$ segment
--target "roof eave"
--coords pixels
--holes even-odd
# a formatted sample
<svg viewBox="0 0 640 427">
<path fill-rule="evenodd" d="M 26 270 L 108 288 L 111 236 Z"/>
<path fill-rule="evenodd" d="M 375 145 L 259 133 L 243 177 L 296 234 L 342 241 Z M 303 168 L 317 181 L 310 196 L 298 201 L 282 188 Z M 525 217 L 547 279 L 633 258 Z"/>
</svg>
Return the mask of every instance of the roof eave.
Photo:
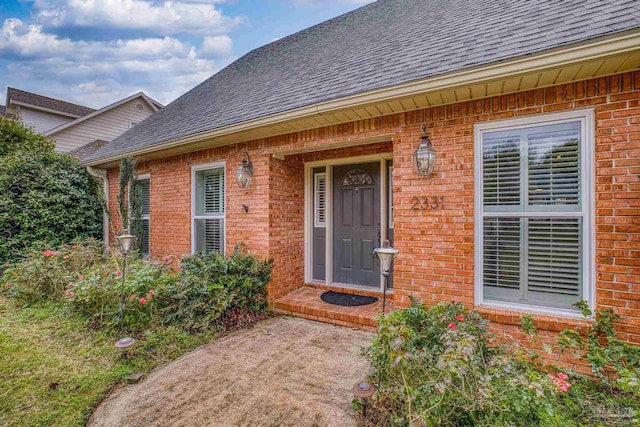
<svg viewBox="0 0 640 427">
<path fill-rule="evenodd" d="M 142 92 L 138 92 L 134 94 L 115 102 L 84 116 L 78 117 L 74 120 L 63 124 L 44 133 L 44 136 L 50 136 L 68 128 L 76 125 L 113 109 L 128 102 L 140 97 L 152 108 L 155 113 L 158 109 L 152 100 Z"/>
<path fill-rule="evenodd" d="M 427 94 L 448 90 L 462 86 L 470 86 L 498 80 L 512 78 L 530 72 L 537 72 L 571 66 L 619 55 L 640 52 L 640 28 L 631 30 L 557 48 L 526 56 L 516 57 L 512 59 L 457 71 L 408 83 L 401 84 L 315 104 L 283 112 L 166 141 L 146 147 L 99 159 L 89 160 L 82 164 L 89 166 L 101 166 L 113 164 L 123 157 L 131 156 L 135 157 L 154 152 L 182 146 L 203 140 L 209 140 L 240 132 L 253 130 L 266 126 L 298 119 L 306 119 L 348 109 L 352 109 L 383 102 L 402 99 L 415 94 Z"/>
<path fill-rule="evenodd" d="M 28 108 L 41 111 L 71 118 L 74 119 L 80 118 L 81 116 L 74 114 L 44 107 L 20 101 L 10 100 L 8 104 L 17 105 Z"/>
</svg>

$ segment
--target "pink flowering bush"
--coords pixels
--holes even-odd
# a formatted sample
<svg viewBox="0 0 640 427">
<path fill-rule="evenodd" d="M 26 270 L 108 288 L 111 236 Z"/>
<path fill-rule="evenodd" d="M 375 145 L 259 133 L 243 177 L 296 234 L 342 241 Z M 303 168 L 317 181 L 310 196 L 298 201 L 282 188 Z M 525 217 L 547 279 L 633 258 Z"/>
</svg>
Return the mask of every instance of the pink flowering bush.
<svg viewBox="0 0 640 427">
<path fill-rule="evenodd" d="M 364 351 L 373 369 L 368 382 L 381 385 L 365 414 L 358 419 L 361 426 L 556 426 L 611 425 L 622 420 L 628 425 L 637 425 L 640 421 L 640 402 L 635 391 L 618 385 L 537 363 L 526 350 L 498 344 L 487 328 L 488 323 L 476 310 L 466 310 L 462 304 L 440 304 L 427 308 L 415 301 L 410 309 L 395 311 L 381 319 L 378 333 L 371 346 Z M 637 361 L 634 350 L 626 350 L 624 364 L 627 373 Z M 626 386 L 629 375 L 620 374 L 620 379 Z M 609 351 L 601 348 L 598 352 L 600 359 Z"/>
<path fill-rule="evenodd" d="M 2 294 L 29 303 L 41 301 L 58 300 L 63 298 L 69 282 L 73 281 L 85 270 L 98 263 L 103 263 L 109 257 L 103 244 L 92 239 L 68 244 L 63 244 L 56 248 L 42 248 L 30 251 L 22 262 L 17 263 L 5 262 L 2 277 Z"/>
<path fill-rule="evenodd" d="M 93 324 L 97 327 L 101 327 L 105 325 L 117 325 L 119 321 L 120 298 L 122 287 L 122 280 L 123 276 L 121 258 L 116 256 L 106 263 L 96 265 L 76 280 L 69 283 L 65 294 L 66 300 L 73 310 L 92 319 Z M 130 259 L 128 264 L 124 282 L 126 324 L 128 328 L 133 329 L 143 328 L 158 318 L 157 296 L 162 294 L 168 285 L 175 280 L 175 276 L 166 263 L 149 262 L 141 259 Z"/>
</svg>

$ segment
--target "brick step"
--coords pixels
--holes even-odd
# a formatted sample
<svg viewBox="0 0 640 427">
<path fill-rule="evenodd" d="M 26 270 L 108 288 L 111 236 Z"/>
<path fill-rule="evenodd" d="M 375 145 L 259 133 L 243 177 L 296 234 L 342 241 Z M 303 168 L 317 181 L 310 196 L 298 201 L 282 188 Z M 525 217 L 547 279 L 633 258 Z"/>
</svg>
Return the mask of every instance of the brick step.
<svg viewBox="0 0 640 427">
<path fill-rule="evenodd" d="M 275 312 L 337 325 L 369 330 L 376 330 L 376 320 L 382 309 L 382 300 L 380 296 L 379 300 L 375 303 L 364 306 L 350 307 L 339 306 L 326 303 L 320 299 L 320 295 L 326 290 L 314 287 L 304 286 L 275 301 L 273 307 Z M 385 311 L 388 313 L 393 309 L 393 301 L 388 298 Z"/>
<path fill-rule="evenodd" d="M 379 288 L 372 290 L 345 288 L 330 285 L 315 283 L 305 283 L 304 287 L 320 289 L 324 291 L 332 291 L 349 294 L 382 298 L 382 294 Z M 387 292 L 387 302 L 394 300 L 393 292 L 390 288 Z"/>
</svg>

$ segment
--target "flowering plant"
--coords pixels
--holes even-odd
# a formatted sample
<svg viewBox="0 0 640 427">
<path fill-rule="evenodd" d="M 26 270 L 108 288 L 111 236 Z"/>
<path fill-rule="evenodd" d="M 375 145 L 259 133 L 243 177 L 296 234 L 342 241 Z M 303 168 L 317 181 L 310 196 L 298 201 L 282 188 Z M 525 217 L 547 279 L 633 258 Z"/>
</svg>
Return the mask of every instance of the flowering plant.
<svg viewBox="0 0 640 427">
<path fill-rule="evenodd" d="M 25 260 L 19 263 L 4 262 L 3 284 L 3 294 L 28 302 L 62 299 L 68 283 L 76 279 L 81 272 L 97 263 L 104 263 L 108 258 L 104 245 L 91 239 L 70 244 L 63 244 L 56 248 L 40 248 L 29 252 Z"/>
<path fill-rule="evenodd" d="M 67 300 L 74 310 L 93 319 L 96 326 L 100 326 L 104 323 L 118 324 L 119 302 L 122 289 L 122 273 L 118 257 L 114 257 L 110 262 L 97 265 L 92 269 L 69 284 L 66 293 Z M 167 274 L 169 269 L 166 264 L 153 263 L 138 259 L 133 259 L 127 267 L 124 286 L 126 308 L 125 313 L 125 320 L 128 327 L 137 328 L 143 327 L 153 321 L 158 316 L 158 310 L 155 303 L 158 292 L 162 292 L 175 277 L 171 274 Z"/>
<path fill-rule="evenodd" d="M 460 304 L 440 304 L 427 308 L 415 301 L 409 309 L 393 312 L 381 319 L 378 333 L 372 345 L 365 352 L 374 370 L 369 381 L 381 385 L 374 408 L 366 410 L 371 418 L 364 421 L 370 425 L 449 425 L 453 426 L 490 425 L 540 425 L 545 420 L 559 416 L 554 409 L 553 396 L 563 388 L 570 389 L 562 375 L 554 373 L 555 382 L 543 371 L 526 361 L 523 353 L 511 351 L 493 342 L 492 336 L 487 330 L 487 322 L 477 311 L 467 310 Z"/>
</svg>

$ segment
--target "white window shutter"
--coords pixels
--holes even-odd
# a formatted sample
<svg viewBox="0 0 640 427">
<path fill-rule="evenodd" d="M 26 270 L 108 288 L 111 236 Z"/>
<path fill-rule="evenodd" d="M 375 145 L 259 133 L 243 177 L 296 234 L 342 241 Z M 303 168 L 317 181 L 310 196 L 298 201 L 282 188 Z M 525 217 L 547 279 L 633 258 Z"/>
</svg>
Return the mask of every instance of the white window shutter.
<svg viewBox="0 0 640 427">
<path fill-rule="evenodd" d="M 534 133 L 528 135 L 528 185 L 528 193 L 529 205 L 579 205 L 581 188 L 580 175 L 580 126 L 576 128 L 571 128 L 546 132 L 542 131 Z"/>
<path fill-rule="evenodd" d="M 530 219 L 528 230 L 528 290 L 533 291 L 580 296 L 581 270 L 581 221 L 578 217 L 574 219 Z"/>
<path fill-rule="evenodd" d="M 204 197 L 205 201 L 204 206 L 204 213 L 206 214 L 219 213 L 224 212 L 224 171 L 220 169 L 216 170 L 208 171 L 204 174 Z"/>
<path fill-rule="evenodd" d="M 224 252 L 224 219 L 206 219 L 205 224 L 204 247 L 206 252 Z"/>
<path fill-rule="evenodd" d="M 484 220 L 483 234 L 484 234 L 483 282 L 485 286 L 496 288 L 519 289 L 521 282 L 520 268 L 521 262 L 521 230 L 519 218 L 488 218 Z"/>
<path fill-rule="evenodd" d="M 519 136 L 501 136 L 489 137 L 483 141 L 483 184 L 484 206 L 495 206 L 518 205 L 521 203 L 521 195 L 520 184 L 521 180 L 520 141 Z"/>
</svg>

